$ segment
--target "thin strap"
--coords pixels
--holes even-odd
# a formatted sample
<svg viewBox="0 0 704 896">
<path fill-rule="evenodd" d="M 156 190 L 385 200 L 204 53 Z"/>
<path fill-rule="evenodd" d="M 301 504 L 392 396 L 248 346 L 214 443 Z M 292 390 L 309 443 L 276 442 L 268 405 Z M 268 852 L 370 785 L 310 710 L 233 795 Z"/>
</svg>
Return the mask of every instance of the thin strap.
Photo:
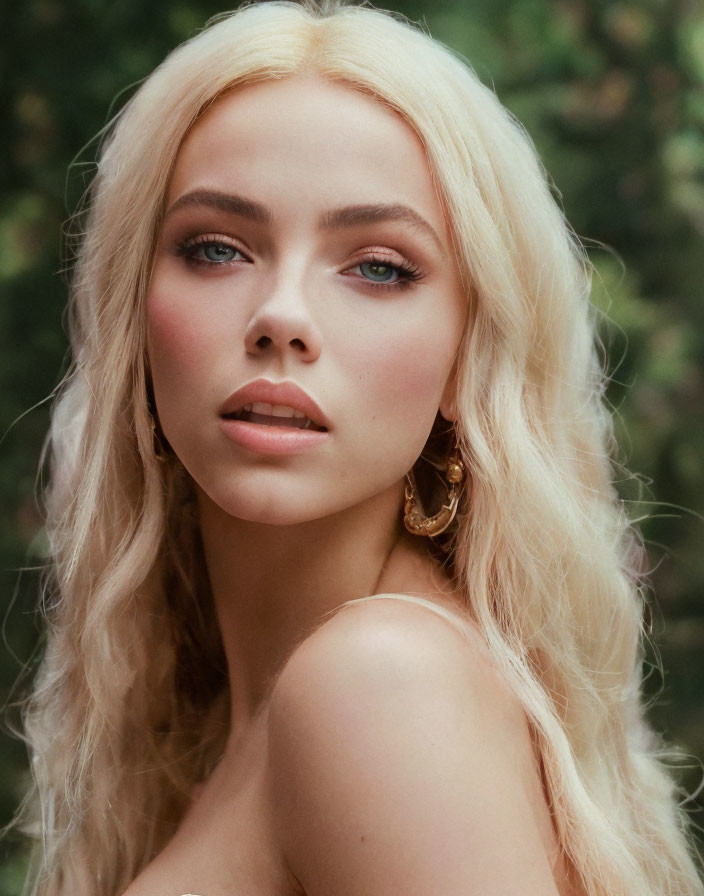
<svg viewBox="0 0 704 896">
<path fill-rule="evenodd" d="M 416 595 L 403 593 L 381 593 L 350 600 L 335 609 L 331 615 L 348 607 L 380 600 L 395 600 L 410 603 L 424 608 L 443 618 L 457 629 L 466 634 L 468 627 L 468 618 L 461 613 L 460 609 L 451 609 L 443 605 L 439 605 L 427 598 Z"/>
</svg>

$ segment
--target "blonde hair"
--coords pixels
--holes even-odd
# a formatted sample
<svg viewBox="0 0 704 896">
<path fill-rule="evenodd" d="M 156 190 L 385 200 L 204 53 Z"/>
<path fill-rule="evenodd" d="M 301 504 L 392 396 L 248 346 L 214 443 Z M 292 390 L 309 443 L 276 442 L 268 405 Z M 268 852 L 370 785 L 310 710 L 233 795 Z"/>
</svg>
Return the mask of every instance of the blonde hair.
<svg viewBox="0 0 704 896">
<path fill-rule="evenodd" d="M 460 354 L 457 436 L 472 485 L 454 541 L 454 567 L 473 617 L 524 706 L 542 756 L 547 792 L 563 848 L 589 895 L 682 896 L 704 893 L 688 848 L 672 782 L 658 760 L 660 748 L 643 719 L 640 694 L 642 603 L 632 570 L 639 547 L 610 483 L 611 422 L 602 402 L 603 376 L 596 356 L 587 260 L 553 200 L 530 141 L 494 96 L 453 53 L 398 18 L 362 6 L 270 2 L 224 16 L 166 58 L 118 116 L 101 153 L 73 282 L 71 332 L 75 363 L 54 410 L 50 439 L 52 470 L 47 505 L 52 567 L 45 594 L 48 638 L 45 656 L 25 718 L 34 760 L 36 821 L 42 837 L 32 892 L 54 896 L 117 896 L 174 831 L 191 791 L 220 753 L 228 727 L 227 682 L 188 483 L 178 462 L 157 459 L 150 422 L 143 305 L 169 176 L 183 137 L 209 104 L 238 85 L 310 71 L 371 94 L 400 114 L 419 135 L 452 226 L 457 262 L 464 278 L 472 318 Z"/>
</svg>

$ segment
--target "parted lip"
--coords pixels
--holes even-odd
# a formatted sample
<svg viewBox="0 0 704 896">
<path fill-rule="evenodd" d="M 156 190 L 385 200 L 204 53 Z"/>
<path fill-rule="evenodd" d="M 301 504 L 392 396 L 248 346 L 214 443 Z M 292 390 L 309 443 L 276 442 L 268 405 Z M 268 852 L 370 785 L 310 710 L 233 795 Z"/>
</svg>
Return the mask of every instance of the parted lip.
<svg viewBox="0 0 704 896">
<path fill-rule="evenodd" d="M 257 379 L 243 386 L 237 390 L 224 402 L 219 411 L 220 417 L 229 417 L 241 411 L 245 405 L 259 402 L 290 407 L 302 412 L 315 426 L 328 429 L 329 425 L 322 411 L 315 401 L 297 385 L 291 381 L 275 382 L 264 379 Z"/>
</svg>

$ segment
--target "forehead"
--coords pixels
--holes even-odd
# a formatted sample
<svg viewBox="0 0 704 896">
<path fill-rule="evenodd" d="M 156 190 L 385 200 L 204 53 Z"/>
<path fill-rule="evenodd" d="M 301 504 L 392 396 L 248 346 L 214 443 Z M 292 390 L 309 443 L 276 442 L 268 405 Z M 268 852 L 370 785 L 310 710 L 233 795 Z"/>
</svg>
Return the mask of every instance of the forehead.
<svg viewBox="0 0 704 896">
<path fill-rule="evenodd" d="M 253 195 L 266 202 L 291 198 L 334 206 L 347 202 L 402 202 L 413 205 L 439 229 L 445 228 L 444 216 L 421 140 L 399 114 L 377 99 L 355 88 L 311 75 L 259 82 L 233 91 L 217 99 L 189 132 L 179 151 L 169 187 L 169 203 L 193 188 L 206 187 Z"/>
</svg>

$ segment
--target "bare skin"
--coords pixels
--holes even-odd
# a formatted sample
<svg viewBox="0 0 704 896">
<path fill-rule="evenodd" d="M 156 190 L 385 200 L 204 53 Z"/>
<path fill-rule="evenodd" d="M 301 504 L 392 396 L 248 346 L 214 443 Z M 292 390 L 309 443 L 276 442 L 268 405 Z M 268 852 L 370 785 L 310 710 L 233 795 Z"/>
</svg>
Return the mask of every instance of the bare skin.
<svg viewBox="0 0 704 896">
<path fill-rule="evenodd" d="M 148 300 L 149 354 L 160 420 L 167 437 L 196 483 L 207 564 L 229 667 L 233 725 L 225 752 L 210 779 L 199 789 L 174 838 L 123 896 L 364 896 L 478 893 L 577 896 L 558 848 L 529 728 L 522 709 L 493 665 L 476 628 L 463 635 L 427 608 L 389 597 L 334 612 L 347 601 L 371 595 L 416 595 L 440 607 L 459 608 L 464 602 L 420 540 L 405 533 L 400 524 L 404 476 L 422 448 L 438 409 L 451 421 L 455 354 L 463 331 L 465 311 L 444 215 L 415 135 L 396 115 L 361 93 L 314 79 L 294 79 L 251 87 L 218 101 L 191 132 L 179 154 L 167 200 L 167 215 Z M 272 450 L 245 426 L 221 425 L 230 392 L 261 377 L 273 382 L 292 381 L 315 399 L 325 413 L 326 429 L 306 446 Z M 381 204 L 386 208 L 409 208 L 428 228 L 405 214 L 330 229 L 331 210 Z M 214 190 L 251 199 L 268 212 L 266 223 L 211 202 L 184 198 Z M 418 277 L 399 286 L 402 268 L 409 258 Z"/>
<path fill-rule="evenodd" d="M 453 892 L 464 880 L 449 879 L 434 891 L 448 869 L 430 862 L 441 844 L 446 850 L 449 831 L 432 824 L 418 844 L 411 835 L 405 849 L 383 839 L 390 827 L 405 834 L 403 822 L 414 803 L 399 798 L 390 785 L 379 803 L 363 790 L 369 781 L 416 779 L 418 746 L 402 757 L 407 764 L 403 775 L 383 762 L 390 752 L 389 731 L 407 724 L 406 709 L 382 729 L 377 713 L 399 700 L 398 691 L 383 693 L 383 680 L 368 677 L 369 656 L 354 650 L 356 638 L 372 644 L 377 638 L 401 641 L 400 657 L 387 650 L 384 655 L 403 665 L 407 648 L 417 663 L 425 650 L 463 652 L 469 657 L 467 668 L 476 691 L 466 710 L 482 720 L 483 734 L 477 745 L 466 744 L 468 809 L 466 830 L 458 834 L 456 862 L 472 860 L 470 889 L 455 892 L 554 894 L 576 896 L 580 893 L 558 848 L 529 731 L 521 709 L 493 667 L 478 635 L 468 649 L 446 623 L 424 608 L 385 600 L 344 610 L 304 640 L 252 716 L 233 731 L 225 755 L 209 781 L 198 792 L 175 838 L 128 890 L 125 896 L 200 894 L 204 896 L 292 896 L 296 894 Z M 448 608 L 458 608 L 449 582 L 410 536 L 400 536 L 379 576 L 378 593 L 419 595 Z M 336 786 L 332 795 L 320 780 L 325 763 L 315 758 L 315 770 L 301 770 L 302 756 L 317 748 L 336 758 L 328 772 Z M 344 829 L 339 843 L 326 843 L 325 830 L 336 821 L 335 802 L 345 818 L 357 810 L 353 832 Z M 443 819 L 453 794 L 463 787 L 456 774 L 449 782 L 433 785 Z M 373 737 L 372 744 L 347 713 L 350 705 L 364 705 L 366 696 Z M 324 741 L 342 729 L 349 755 L 341 756 Z M 323 671 L 335 692 L 318 700 L 315 685 Z M 345 687 L 358 676 L 369 690 L 354 685 L 354 704 L 347 704 Z M 429 889 L 411 859 L 419 855 L 433 882 Z M 359 880 L 359 867 L 372 862 L 379 872 L 373 879 Z M 433 803 L 423 796 L 421 816 L 433 812 Z M 482 836 L 476 846 L 468 837 L 474 824 Z M 378 748 L 381 760 L 367 768 L 367 758 Z M 345 657 L 344 674 L 329 657 Z M 439 738 L 444 734 L 434 719 L 427 720 Z M 321 744 L 305 729 L 297 730 L 299 724 L 317 731 Z M 361 767 L 349 764 L 355 754 L 364 757 Z M 487 803 L 498 808 L 494 818 L 487 818 Z M 413 700 L 413 682 L 401 690 Z M 410 725 L 407 735 L 419 742 L 418 732 Z M 330 709 L 336 709 L 340 717 L 331 725 Z M 352 796 L 362 790 L 365 796 L 356 804 Z M 500 826 L 501 837 L 492 835 L 493 824 Z M 319 806 L 331 802 L 325 814 Z M 378 672 L 386 680 L 388 668 Z"/>
</svg>

